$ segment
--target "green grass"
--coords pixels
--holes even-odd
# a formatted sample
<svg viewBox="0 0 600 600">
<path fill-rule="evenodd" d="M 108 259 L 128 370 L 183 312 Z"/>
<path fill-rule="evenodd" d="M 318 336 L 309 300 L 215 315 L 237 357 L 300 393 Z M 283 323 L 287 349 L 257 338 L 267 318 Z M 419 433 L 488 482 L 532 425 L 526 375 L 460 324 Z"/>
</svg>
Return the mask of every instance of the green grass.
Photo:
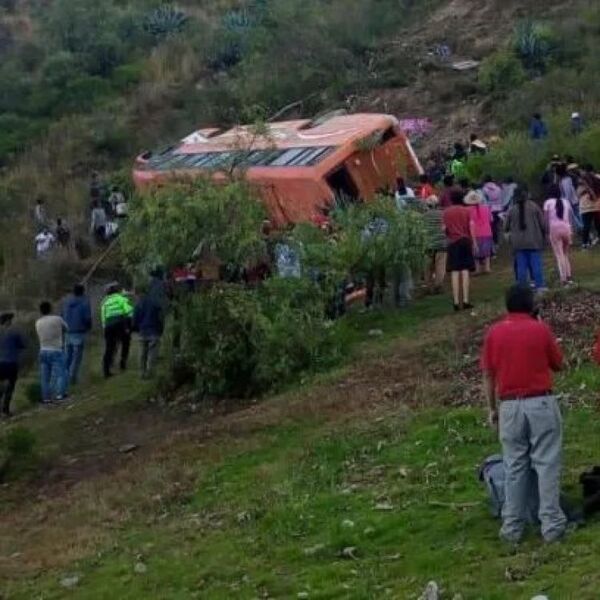
<svg viewBox="0 0 600 600">
<path fill-rule="evenodd" d="M 567 544 L 543 547 L 534 532 L 515 554 L 497 541 L 497 524 L 488 516 L 484 490 L 476 479 L 476 467 L 486 455 L 498 450 L 492 434 L 483 427 L 481 411 L 471 410 L 436 411 L 401 418 L 391 415 L 382 422 L 336 431 L 320 431 L 312 421 L 262 432 L 259 447 L 250 453 L 235 447 L 218 465 L 200 469 L 196 485 L 187 500 L 170 508 L 167 517 L 131 526 L 116 535 L 114 546 L 92 559 L 76 564 L 69 571 L 84 575 L 73 597 L 84 599 L 106 598 L 111 594 L 124 599 L 155 598 L 254 598 L 267 591 L 270 597 L 292 598 L 305 591 L 313 598 L 411 598 L 432 578 L 440 582 L 449 597 L 458 592 L 465 598 L 529 598 L 542 590 L 553 598 L 594 598 L 600 577 L 596 562 L 600 543 L 593 526 L 575 533 Z M 583 447 L 580 441 L 599 439 L 600 421 L 586 410 L 567 414 L 567 487 L 573 492 L 578 471 L 597 460 L 597 444 Z M 63 598 L 65 593 L 58 583 L 61 573 L 51 573 L 29 583 L 8 585 L 9 598 Z M 464 508 L 437 506 L 435 502 L 464 504 Z M 138 575 L 133 568 L 141 561 L 148 571 Z M 344 548 L 355 547 L 350 558 L 343 558 Z M 519 581 L 508 581 L 505 575 L 508 568 Z M 376 510 L 377 503 L 386 503 L 392 510 Z"/>
<path fill-rule="evenodd" d="M 317 407 L 305 412 L 294 408 L 306 397 L 329 393 L 347 375 L 360 377 L 360 362 L 427 340 L 432 330 L 451 341 L 457 326 L 469 323 L 469 315 L 454 316 L 447 297 L 430 297 L 405 311 L 353 312 L 344 323 L 349 346 L 349 364 L 337 373 L 309 381 L 218 427 L 165 412 L 155 415 L 164 421 L 143 448 L 106 475 L 90 475 L 66 489 L 27 498 L 29 488 L 21 481 L 0 492 L 6 501 L 0 521 L 0 562 L 3 595 L 12 600 L 79 598 L 84 599 L 293 598 L 417 598 L 430 578 L 439 582 L 447 598 L 512 600 L 544 593 L 553 599 L 598 599 L 600 538 L 594 521 L 560 545 L 546 547 L 533 529 L 519 550 L 509 550 L 496 538 L 499 525 L 488 513 L 486 492 L 475 476 L 484 457 L 500 450 L 494 434 L 485 427 L 483 408 L 409 410 L 404 404 L 380 404 L 353 414 L 333 416 Z M 141 386 L 135 373 L 102 383 L 94 367 L 88 375 L 91 384 L 72 409 L 32 414 L 18 422 L 35 432 L 40 450 L 50 462 L 115 448 L 124 440 L 113 435 L 141 431 L 149 387 Z M 600 376 L 596 367 L 586 364 L 560 378 L 559 391 L 583 393 L 590 401 L 564 407 L 566 427 L 564 489 L 571 498 L 579 497 L 579 472 L 600 461 L 600 422 L 592 404 L 600 389 Z M 497 312 L 506 274 L 476 281 L 474 297 L 479 307 L 475 323 Z M 578 272 L 587 285 L 598 285 L 596 255 L 577 256 Z M 112 423 L 104 433 L 91 431 L 89 425 L 101 417 Z M 186 438 L 168 440 L 170 433 L 184 426 L 194 427 Z M 80 578 L 76 587 L 67 591 L 59 582 L 74 573 Z M 367 335 L 375 327 L 385 331 L 381 338 Z M 416 353 L 414 369 L 420 369 L 421 354 Z"/>
</svg>

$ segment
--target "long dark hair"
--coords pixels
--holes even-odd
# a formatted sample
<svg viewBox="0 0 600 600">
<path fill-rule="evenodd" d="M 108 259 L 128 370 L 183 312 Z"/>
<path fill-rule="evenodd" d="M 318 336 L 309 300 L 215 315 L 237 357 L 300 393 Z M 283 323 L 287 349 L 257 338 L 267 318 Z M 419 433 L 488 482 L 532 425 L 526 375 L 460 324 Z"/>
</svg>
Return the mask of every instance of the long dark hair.
<svg viewBox="0 0 600 600">
<path fill-rule="evenodd" d="M 559 184 L 553 184 L 548 187 L 546 197 L 547 195 L 547 199 L 554 199 L 556 202 L 555 208 L 557 217 L 560 221 L 564 219 L 564 214 L 565 210 L 564 201 L 562 198 L 562 193 Z"/>
<path fill-rule="evenodd" d="M 519 230 L 524 231 L 528 228 L 525 220 L 525 205 L 529 198 L 528 189 L 524 186 L 519 186 L 514 193 L 513 200 L 518 208 L 519 216 Z"/>
</svg>

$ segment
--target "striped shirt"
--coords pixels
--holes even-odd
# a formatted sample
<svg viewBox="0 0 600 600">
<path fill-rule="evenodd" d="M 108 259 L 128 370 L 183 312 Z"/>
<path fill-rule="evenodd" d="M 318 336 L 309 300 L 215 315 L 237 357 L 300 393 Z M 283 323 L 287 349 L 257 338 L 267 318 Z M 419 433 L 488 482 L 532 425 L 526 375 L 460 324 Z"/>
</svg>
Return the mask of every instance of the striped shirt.
<svg viewBox="0 0 600 600">
<path fill-rule="evenodd" d="M 445 251 L 447 247 L 447 242 L 444 230 L 443 219 L 443 210 L 435 208 L 427 210 L 424 215 L 423 214 L 428 236 L 428 249 L 431 251 Z"/>
</svg>

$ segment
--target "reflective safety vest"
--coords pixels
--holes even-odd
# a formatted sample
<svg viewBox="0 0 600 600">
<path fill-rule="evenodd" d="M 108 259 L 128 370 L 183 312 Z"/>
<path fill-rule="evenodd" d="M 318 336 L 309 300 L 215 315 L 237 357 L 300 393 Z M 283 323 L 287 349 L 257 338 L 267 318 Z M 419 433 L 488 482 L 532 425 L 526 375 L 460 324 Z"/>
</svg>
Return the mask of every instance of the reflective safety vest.
<svg viewBox="0 0 600 600">
<path fill-rule="evenodd" d="M 102 303 L 101 308 L 101 318 L 102 326 L 105 327 L 115 321 L 132 317 L 134 310 L 132 305 L 127 297 L 120 293 L 115 293 L 106 297 Z"/>
</svg>

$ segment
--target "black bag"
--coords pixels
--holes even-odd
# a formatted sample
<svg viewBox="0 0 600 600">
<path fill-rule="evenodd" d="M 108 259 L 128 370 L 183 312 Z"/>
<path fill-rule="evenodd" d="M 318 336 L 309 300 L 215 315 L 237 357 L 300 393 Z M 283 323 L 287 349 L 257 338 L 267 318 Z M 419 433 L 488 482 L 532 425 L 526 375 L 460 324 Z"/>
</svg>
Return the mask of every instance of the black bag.
<svg viewBox="0 0 600 600">
<path fill-rule="evenodd" d="M 584 472 L 580 477 L 580 482 L 583 488 L 583 495 L 584 499 L 583 512 L 586 518 L 587 517 L 600 511 L 600 466 L 595 466 L 592 470 Z"/>
</svg>

